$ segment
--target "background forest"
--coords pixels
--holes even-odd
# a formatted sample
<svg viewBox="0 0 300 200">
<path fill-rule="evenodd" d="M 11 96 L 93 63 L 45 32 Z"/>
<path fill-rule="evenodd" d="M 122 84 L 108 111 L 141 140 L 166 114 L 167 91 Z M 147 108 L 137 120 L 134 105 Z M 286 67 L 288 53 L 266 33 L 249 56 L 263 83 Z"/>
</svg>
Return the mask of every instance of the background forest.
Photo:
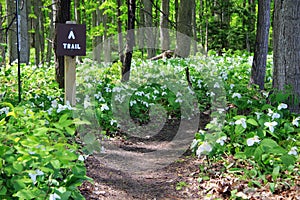
<svg viewBox="0 0 300 200">
<path fill-rule="evenodd" d="M 115 193 L 122 199 L 147 199 L 151 198 L 198 199 L 208 198 L 221 199 L 297 198 L 299 194 L 300 180 L 298 149 L 300 145 L 299 113 L 300 109 L 299 98 L 300 92 L 299 73 L 300 53 L 300 1 L 296 0 L 258 0 L 45 0 L 37 1 L 27 0 L 0 0 L 0 199 L 115 199 Z M 77 88 L 76 104 L 64 101 L 65 57 L 57 55 L 57 24 L 73 20 L 78 24 L 86 24 L 87 56 L 76 57 Z M 170 155 L 162 155 L 160 165 L 164 167 L 158 176 L 166 178 L 168 184 L 163 191 L 159 181 L 152 183 L 154 190 L 150 190 L 148 184 L 132 183 L 133 176 L 122 176 L 123 185 L 119 186 L 120 180 L 100 178 L 131 168 L 143 167 L 139 159 L 147 160 L 147 153 L 168 141 L 175 143 L 180 125 L 185 120 L 190 122 L 182 141 L 188 141 L 178 156 L 169 162 Z M 129 152 L 136 151 L 136 166 L 120 164 L 120 169 L 115 168 L 107 173 L 94 160 L 105 161 L 98 152 L 105 152 L 110 156 L 110 149 L 105 149 L 101 142 L 107 139 L 117 140 Z M 154 173 L 144 171 L 140 177 L 142 181 Z M 176 163 L 175 175 L 168 174 L 172 169 L 172 164 Z M 179 174 L 180 169 L 189 170 L 189 174 Z M 184 152 L 189 155 L 179 158 Z M 94 188 L 97 184 L 101 191 Z M 124 155 L 123 160 L 129 159 Z"/>
</svg>

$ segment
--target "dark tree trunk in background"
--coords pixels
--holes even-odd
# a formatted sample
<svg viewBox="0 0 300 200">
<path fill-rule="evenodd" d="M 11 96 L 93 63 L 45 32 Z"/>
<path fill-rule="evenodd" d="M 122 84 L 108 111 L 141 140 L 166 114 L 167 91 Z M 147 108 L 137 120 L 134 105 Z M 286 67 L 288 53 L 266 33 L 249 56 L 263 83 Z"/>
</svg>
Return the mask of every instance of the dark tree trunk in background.
<svg viewBox="0 0 300 200">
<path fill-rule="evenodd" d="M 258 14 L 257 27 L 256 40 L 255 49 L 252 67 L 251 74 L 250 83 L 253 84 L 257 84 L 262 91 L 264 88 L 264 83 L 266 71 L 266 66 L 268 51 L 268 43 L 270 23 L 270 0 L 265 0 L 263 1 L 259 1 L 258 4 Z"/>
<path fill-rule="evenodd" d="M 16 28 L 15 18 L 16 8 L 15 2 L 11 2 L 11 0 L 6 0 L 7 19 L 7 24 L 10 26 L 8 31 L 7 40 L 8 54 L 9 58 L 9 62 L 10 64 L 17 59 L 17 50 L 16 45 L 17 41 Z"/>
<path fill-rule="evenodd" d="M 155 38 L 152 27 L 153 25 L 152 4 L 152 0 L 143 0 L 144 10 L 144 18 L 145 22 L 144 26 L 146 27 L 145 32 L 145 36 L 147 48 L 147 58 L 151 58 L 155 56 Z"/>
<path fill-rule="evenodd" d="M 273 81 L 273 87 L 278 90 L 285 92 L 290 92 L 286 88 L 286 86 L 291 86 L 292 95 L 289 102 L 289 109 L 293 112 L 300 113 L 300 107 L 299 103 L 300 93 L 300 39 L 300 0 L 275 0 L 274 25 L 273 32 L 274 54 L 273 58 L 274 62 Z"/>
<path fill-rule="evenodd" d="M 128 81 L 130 77 L 130 70 L 132 58 L 134 43 L 135 45 L 135 38 L 134 31 L 135 19 L 136 1 L 134 0 L 127 0 L 128 12 L 127 30 L 126 43 L 125 56 L 123 64 L 122 73 L 122 81 Z"/>
<path fill-rule="evenodd" d="M 123 38 L 122 27 L 121 14 L 122 16 L 121 8 L 122 4 L 122 0 L 117 0 L 117 18 L 118 16 L 117 22 L 118 38 L 118 53 L 120 61 L 123 63 L 124 59 L 123 46 Z"/>
<path fill-rule="evenodd" d="M 170 6 L 170 0 L 162 0 L 162 12 L 160 18 L 160 33 L 161 47 L 163 51 L 169 50 L 170 48 L 170 42 L 169 27 L 169 22 Z"/>
<path fill-rule="evenodd" d="M 65 23 L 70 20 L 70 12 L 71 0 L 57 0 L 57 8 L 56 23 Z M 55 65 L 56 73 L 56 80 L 59 84 L 60 89 L 61 88 L 64 88 L 64 56 L 58 56 L 56 55 L 56 51 L 57 45 L 56 47 L 57 33 L 57 25 L 55 28 L 55 40 L 54 45 L 55 55 L 55 59 L 56 67 Z"/>
<path fill-rule="evenodd" d="M 4 19 L 5 19 L 3 15 L 2 9 L 2 5 L 0 2 L 0 57 L 2 58 L 2 62 L 0 58 L 0 71 L 2 67 L 5 66 L 5 49 L 4 45 L 1 44 L 5 44 L 5 30 L 3 28 L 2 24 L 4 23 Z"/>
<path fill-rule="evenodd" d="M 188 57 L 190 53 L 191 42 L 192 34 L 192 24 L 191 26 L 192 18 L 192 11 L 194 3 L 192 3 L 196 0 L 181 0 L 180 3 L 178 15 L 177 26 L 177 31 L 176 42 L 177 42 L 175 51 L 175 55 L 182 57 Z"/>
</svg>

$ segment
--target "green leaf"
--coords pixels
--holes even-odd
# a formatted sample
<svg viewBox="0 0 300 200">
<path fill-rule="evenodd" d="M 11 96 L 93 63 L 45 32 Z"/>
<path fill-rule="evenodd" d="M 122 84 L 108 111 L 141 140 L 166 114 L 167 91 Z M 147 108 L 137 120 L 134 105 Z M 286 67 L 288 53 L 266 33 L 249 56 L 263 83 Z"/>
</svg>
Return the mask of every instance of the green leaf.
<svg viewBox="0 0 300 200">
<path fill-rule="evenodd" d="M 275 181 L 276 181 L 280 171 L 280 166 L 279 165 L 273 168 L 272 176 L 274 182 Z"/>
<path fill-rule="evenodd" d="M 280 157 L 280 158 L 285 167 L 289 167 L 290 165 L 294 165 L 296 161 L 295 157 L 291 155 L 287 154 L 285 154 Z"/>
<path fill-rule="evenodd" d="M 275 191 L 275 183 L 269 183 L 270 187 L 270 190 L 273 194 Z"/>
<path fill-rule="evenodd" d="M 25 189 L 23 189 L 19 191 L 15 194 L 12 195 L 15 197 L 19 197 L 21 199 L 34 199 L 36 197 L 34 193 L 35 192 L 30 191 L 32 190 Z"/>
<path fill-rule="evenodd" d="M 60 169 L 60 165 L 61 167 L 59 160 L 51 160 L 50 162 L 55 169 Z"/>
<path fill-rule="evenodd" d="M 7 191 L 7 188 L 3 185 L 1 183 L 0 188 L 0 196 L 2 196 L 6 195 Z"/>
<path fill-rule="evenodd" d="M 254 126 L 258 126 L 258 124 L 256 120 L 252 118 L 248 118 L 250 119 L 247 119 L 247 123 L 248 123 Z"/>
</svg>

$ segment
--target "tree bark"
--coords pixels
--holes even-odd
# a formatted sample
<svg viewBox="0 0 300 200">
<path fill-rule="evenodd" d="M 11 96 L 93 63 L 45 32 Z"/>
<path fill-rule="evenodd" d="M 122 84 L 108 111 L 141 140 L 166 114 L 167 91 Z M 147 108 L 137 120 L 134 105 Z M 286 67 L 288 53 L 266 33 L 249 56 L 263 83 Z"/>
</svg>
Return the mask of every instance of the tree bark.
<svg viewBox="0 0 300 200">
<path fill-rule="evenodd" d="M 256 42 L 254 55 L 251 73 L 250 83 L 253 84 L 257 84 L 262 91 L 264 88 L 264 83 L 266 70 L 266 66 L 268 51 L 268 43 L 270 23 L 270 0 L 265 0 L 263 1 L 259 1 L 258 4 L 258 16 L 257 25 Z"/>
<path fill-rule="evenodd" d="M 4 30 L 2 25 L 4 22 L 3 18 L 4 19 L 5 19 L 3 15 L 2 6 L 1 2 L 0 5 L 0 58 L 1 56 L 0 63 L 0 71 L 2 67 L 5 66 L 5 49 L 4 45 L 1 45 L 5 43 L 5 30 Z"/>
<path fill-rule="evenodd" d="M 192 33 L 192 25 L 191 27 L 192 16 L 193 2 L 196 0 L 181 0 L 179 9 L 177 27 L 177 35 L 176 42 L 177 42 L 175 51 L 175 55 L 177 56 L 184 57 L 184 58 L 189 56 L 190 52 L 191 41 Z"/>
<path fill-rule="evenodd" d="M 273 83 L 273 87 L 278 90 L 282 91 L 286 93 L 289 92 L 286 87 L 288 86 L 291 87 L 291 97 L 289 103 L 289 109 L 293 112 L 300 113 L 299 96 L 300 98 L 300 64 L 300 34 L 300 0 L 275 0 L 274 25 L 273 37 L 274 47 L 274 54 L 273 58 L 274 60 Z"/>
<path fill-rule="evenodd" d="M 134 0 L 127 0 L 128 11 L 127 30 L 126 43 L 125 56 L 123 64 L 122 73 L 122 81 L 128 81 L 130 77 L 130 70 L 132 58 L 134 43 L 135 45 L 135 34 L 134 36 L 135 19 L 136 1 Z"/>
<path fill-rule="evenodd" d="M 152 26 L 153 26 L 152 6 L 152 0 L 143 0 L 144 10 L 143 14 L 144 12 L 145 28 L 145 36 L 147 48 L 147 58 L 151 58 L 155 56 L 155 39 Z"/>
<path fill-rule="evenodd" d="M 162 51 L 165 51 L 170 49 L 170 42 L 169 27 L 169 23 L 170 7 L 170 0 L 162 0 L 162 12 L 160 18 L 160 31 L 161 47 Z"/>
<path fill-rule="evenodd" d="M 70 11 L 71 1 L 69 0 L 57 0 L 57 5 L 56 3 L 57 8 L 56 23 L 65 23 L 70 20 Z M 64 88 L 64 56 L 58 56 L 56 55 L 56 51 L 57 45 L 56 47 L 57 35 L 57 27 L 55 27 L 55 40 L 54 44 L 56 67 L 55 65 L 56 73 L 56 80 L 59 84 L 60 89 L 61 88 Z"/>
<path fill-rule="evenodd" d="M 124 59 L 123 46 L 123 41 L 122 24 L 121 17 L 122 13 L 121 10 L 122 2 L 121 0 L 117 0 L 117 21 L 118 37 L 118 53 L 120 61 L 123 63 Z"/>
<path fill-rule="evenodd" d="M 15 21 L 16 19 L 14 14 L 16 13 L 16 6 L 14 2 L 12 4 L 11 0 L 6 0 L 7 19 L 8 29 L 7 39 L 8 53 L 9 58 L 9 62 L 11 65 L 13 61 L 17 60 L 18 56 L 17 55 L 17 50 L 16 46 L 17 40 L 16 29 L 16 25 Z"/>
</svg>

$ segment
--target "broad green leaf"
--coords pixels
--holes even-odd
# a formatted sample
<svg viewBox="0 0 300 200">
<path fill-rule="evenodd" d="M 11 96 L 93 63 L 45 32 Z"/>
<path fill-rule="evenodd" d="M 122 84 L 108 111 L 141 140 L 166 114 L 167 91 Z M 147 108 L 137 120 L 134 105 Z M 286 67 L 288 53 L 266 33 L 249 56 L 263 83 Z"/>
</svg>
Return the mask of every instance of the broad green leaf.
<svg viewBox="0 0 300 200">
<path fill-rule="evenodd" d="M 252 118 L 248 118 L 250 119 L 247 119 L 247 123 L 248 123 L 254 126 L 258 126 L 258 124 L 256 120 Z"/>
</svg>

